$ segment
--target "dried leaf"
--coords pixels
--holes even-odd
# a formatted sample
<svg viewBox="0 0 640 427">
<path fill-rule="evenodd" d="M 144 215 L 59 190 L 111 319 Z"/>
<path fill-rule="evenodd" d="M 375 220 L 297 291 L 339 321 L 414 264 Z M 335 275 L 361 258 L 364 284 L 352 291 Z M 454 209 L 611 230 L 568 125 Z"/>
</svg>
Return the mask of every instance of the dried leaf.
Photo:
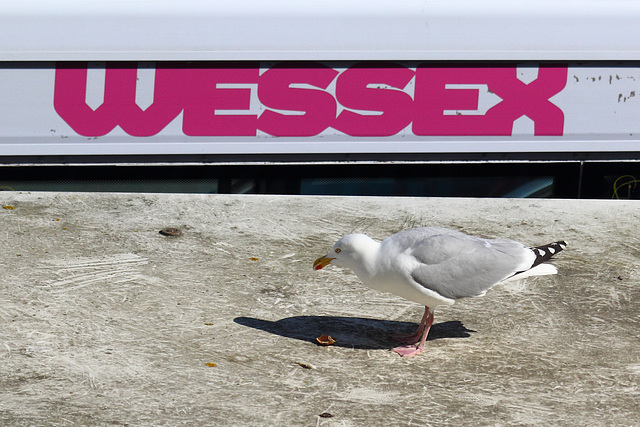
<svg viewBox="0 0 640 427">
<path fill-rule="evenodd" d="M 218 365 L 215 363 L 206 363 L 204 364 L 208 367 L 215 367 Z"/>
<path fill-rule="evenodd" d="M 168 228 L 163 228 L 159 233 L 165 236 L 176 237 L 178 237 L 182 235 L 182 231 L 179 229 L 171 227 L 166 227 Z"/>
<path fill-rule="evenodd" d="M 298 362 L 294 362 L 298 365 L 306 369 L 314 369 L 316 368 L 312 365 L 307 363 Z"/>
<path fill-rule="evenodd" d="M 13 210 L 15 209 L 14 206 L 9 205 L 5 205 L 4 207 L 3 205 L 3 209 L 9 210 Z"/>
<path fill-rule="evenodd" d="M 319 337 L 316 338 L 317 342 L 321 345 L 328 346 L 333 344 L 337 341 L 332 337 L 328 335 L 324 334 Z"/>
</svg>

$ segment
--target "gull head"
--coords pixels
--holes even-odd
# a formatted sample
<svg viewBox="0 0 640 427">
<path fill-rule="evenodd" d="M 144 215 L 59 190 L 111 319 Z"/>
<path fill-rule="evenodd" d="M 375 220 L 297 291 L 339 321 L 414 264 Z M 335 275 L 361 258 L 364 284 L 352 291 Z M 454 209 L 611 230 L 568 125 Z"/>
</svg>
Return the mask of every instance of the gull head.
<svg viewBox="0 0 640 427">
<path fill-rule="evenodd" d="M 349 234 L 338 240 L 330 251 L 324 256 L 319 258 L 314 262 L 313 267 L 316 271 L 330 264 L 346 267 L 355 270 L 367 262 L 377 249 L 379 243 L 364 234 Z"/>
</svg>

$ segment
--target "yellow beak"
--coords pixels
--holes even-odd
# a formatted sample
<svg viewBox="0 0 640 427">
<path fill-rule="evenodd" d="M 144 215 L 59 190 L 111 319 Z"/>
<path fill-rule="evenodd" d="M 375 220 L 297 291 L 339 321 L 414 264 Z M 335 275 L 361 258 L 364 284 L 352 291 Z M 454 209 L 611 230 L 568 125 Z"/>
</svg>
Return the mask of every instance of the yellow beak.
<svg viewBox="0 0 640 427">
<path fill-rule="evenodd" d="M 325 256 L 323 256 L 314 261 L 313 266 L 314 270 L 318 270 L 330 264 L 330 263 L 334 258 L 329 258 Z"/>
</svg>

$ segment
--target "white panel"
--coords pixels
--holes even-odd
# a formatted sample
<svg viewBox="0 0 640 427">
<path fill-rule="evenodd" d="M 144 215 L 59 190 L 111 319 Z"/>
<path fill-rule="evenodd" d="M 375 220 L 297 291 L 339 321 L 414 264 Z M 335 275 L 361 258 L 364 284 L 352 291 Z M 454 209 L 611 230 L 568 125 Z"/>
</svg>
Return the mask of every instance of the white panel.
<svg viewBox="0 0 640 427">
<path fill-rule="evenodd" d="M 22 0 L 0 2 L 0 60 L 359 60 L 627 60 L 640 58 L 640 2 L 624 0 L 335 0 L 312 1 L 290 0 L 161 0 L 157 1 L 135 0 L 92 1 L 82 0 Z"/>
<path fill-rule="evenodd" d="M 301 76 L 289 82 L 286 72 L 270 94 L 259 89 L 270 82 L 264 79 L 274 63 L 233 70 L 214 85 L 219 69 L 196 68 L 205 74 L 193 74 L 193 68 L 164 71 L 161 80 L 151 64 L 141 62 L 140 69 L 112 69 L 88 68 L 55 70 L 55 63 L 0 67 L 0 156 L 30 155 L 223 154 L 393 153 L 574 152 L 640 152 L 640 61 L 603 66 L 576 64 L 532 67 L 483 64 L 473 67 L 440 64 L 441 69 L 411 63 L 369 76 L 370 80 L 343 80 L 357 63 L 332 63 L 320 68 L 304 68 Z M 331 80 L 324 89 L 305 82 L 320 71 L 328 72 Z M 351 128 L 337 123 L 338 114 L 355 113 Z M 380 80 L 402 82 L 403 92 L 388 85 L 370 86 Z M 282 122 L 273 121 L 273 113 L 287 114 Z M 385 136 L 376 136 L 391 128 L 396 130 Z M 244 136 L 233 135 L 243 128 Z M 131 89 L 132 80 L 136 86 L 135 94 Z M 334 108 L 333 116 L 324 114 Z M 311 121 L 297 122 L 309 116 Z M 272 118 L 263 120 L 268 112 Z"/>
</svg>

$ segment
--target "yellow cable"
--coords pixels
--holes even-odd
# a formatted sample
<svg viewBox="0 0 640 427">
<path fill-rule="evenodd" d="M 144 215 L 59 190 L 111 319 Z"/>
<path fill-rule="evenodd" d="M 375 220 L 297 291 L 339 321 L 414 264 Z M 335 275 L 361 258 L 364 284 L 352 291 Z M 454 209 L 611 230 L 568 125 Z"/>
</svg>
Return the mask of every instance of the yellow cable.
<svg viewBox="0 0 640 427">
<path fill-rule="evenodd" d="M 631 185 L 635 189 L 636 184 L 640 181 L 633 176 L 629 175 L 624 175 L 619 177 L 614 181 L 612 198 L 619 199 L 618 190 L 628 185 L 628 189 L 631 190 Z M 620 184 L 617 183 L 623 178 L 629 178 L 631 179 Z"/>
</svg>

